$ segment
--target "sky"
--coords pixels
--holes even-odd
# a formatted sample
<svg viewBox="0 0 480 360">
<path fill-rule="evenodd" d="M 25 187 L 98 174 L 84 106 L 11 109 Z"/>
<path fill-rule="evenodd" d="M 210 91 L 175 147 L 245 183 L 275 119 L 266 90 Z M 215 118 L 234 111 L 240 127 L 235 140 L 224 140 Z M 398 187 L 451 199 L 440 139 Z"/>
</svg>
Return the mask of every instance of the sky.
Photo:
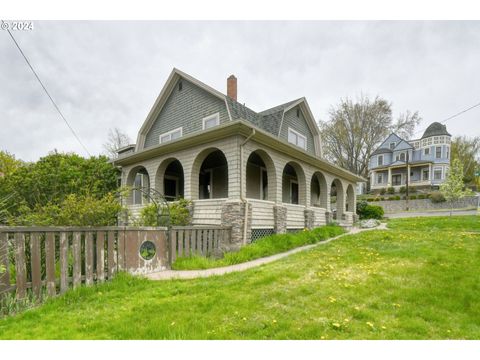
<svg viewBox="0 0 480 360">
<path fill-rule="evenodd" d="M 233 73 L 238 79 L 238 100 L 257 112 L 305 95 L 317 120 L 329 120 L 329 110 L 343 98 L 355 98 L 363 94 L 371 97 L 380 96 L 392 103 L 394 117 L 407 110 L 418 111 L 423 120 L 417 129 L 417 138 L 432 121 L 441 121 L 480 102 L 480 21 L 398 21 L 394 22 L 382 21 L 211 22 L 137 21 L 33 21 L 33 30 L 12 32 L 14 36 L 59 107 L 90 153 L 96 155 L 104 152 L 102 145 L 107 139 L 109 129 L 117 127 L 135 141 L 139 130 L 172 69 L 175 67 L 226 94 L 226 78 Z M 50 102 L 6 31 L 0 31 L 0 150 L 5 150 L 26 161 L 33 161 L 53 150 L 86 154 Z M 445 123 L 448 130 L 453 135 L 480 136 L 480 106 Z"/>
</svg>

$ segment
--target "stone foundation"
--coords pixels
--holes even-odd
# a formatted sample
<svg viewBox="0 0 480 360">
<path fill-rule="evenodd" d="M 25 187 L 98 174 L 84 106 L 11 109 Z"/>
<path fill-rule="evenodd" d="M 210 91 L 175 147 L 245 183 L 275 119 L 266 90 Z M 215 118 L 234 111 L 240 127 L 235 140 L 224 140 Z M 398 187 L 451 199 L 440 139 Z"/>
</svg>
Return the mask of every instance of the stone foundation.
<svg viewBox="0 0 480 360">
<path fill-rule="evenodd" d="M 305 228 L 310 230 L 314 228 L 315 220 L 315 214 L 313 210 L 304 209 L 305 224 Z"/>
<path fill-rule="evenodd" d="M 443 209 L 447 210 L 451 209 L 451 204 L 448 202 L 434 203 L 429 199 L 416 199 L 414 200 L 409 200 L 408 203 L 409 211 L 413 211 L 434 210 Z M 368 202 L 372 205 L 377 205 L 381 206 L 384 210 L 385 214 L 398 212 L 402 212 L 406 211 L 406 200 L 394 200 L 390 201 L 382 201 Z M 475 196 L 471 197 L 466 197 L 459 200 L 453 203 L 453 208 L 455 209 L 472 208 L 477 207 L 479 198 Z"/>
<path fill-rule="evenodd" d="M 287 208 L 285 206 L 277 205 L 273 207 L 274 213 L 274 232 L 277 234 L 282 234 L 286 233 Z"/>
<path fill-rule="evenodd" d="M 246 242 L 249 243 L 251 238 L 251 230 L 252 208 L 251 204 L 245 203 L 238 201 L 227 201 L 222 205 L 221 216 L 221 226 L 231 226 L 231 238 L 229 243 L 222 244 L 222 251 L 231 251 L 238 250 L 243 244 L 244 222 L 247 221 L 247 227 Z M 245 219 L 245 206 L 248 205 L 247 215 L 247 219 Z"/>
</svg>

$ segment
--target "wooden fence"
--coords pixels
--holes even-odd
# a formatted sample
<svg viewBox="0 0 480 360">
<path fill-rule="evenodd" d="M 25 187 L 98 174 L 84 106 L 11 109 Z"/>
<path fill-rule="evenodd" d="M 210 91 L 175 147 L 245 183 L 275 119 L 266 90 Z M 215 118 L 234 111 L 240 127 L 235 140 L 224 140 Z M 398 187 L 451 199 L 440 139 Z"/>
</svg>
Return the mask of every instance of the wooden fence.
<svg viewBox="0 0 480 360">
<path fill-rule="evenodd" d="M 222 226 L 192 226 L 190 227 L 171 227 L 170 234 L 169 260 L 172 264 L 177 257 L 188 257 L 194 255 L 205 256 L 214 255 L 212 256 L 219 255 L 222 251 L 221 244 L 227 244 L 230 242 L 231 232 L 231 228 Z"/>
<path fill-rule="evenodd" d="M 37 298 L 42 298 L 44 291 L 50 297 L 64 292 L 71 286 L 75 289 L 82 284 L 89 285 L 111 279 L 117 271 L 126 271 L 133 274 L 143 274 L 168 269 L 177 257 L 197 254 L 206 256 L 219 254 L 221 247 L 221 243 L 230 241 L 231 228 L 217 226 L 193 226 L 189 227 L 172 227 L 169 234 L 167 228 L 107 227 L 86 228 L 82 227 L 0 227 L 0 264 L 5 270 L 0 276 L 0 294 L 15 291 L 18 299 L 24 298 L 29 288 Z M 144 258 L 141 252 L 142 243 L 150 242 L 156 250 L 153 258 Z"/>
</svg>

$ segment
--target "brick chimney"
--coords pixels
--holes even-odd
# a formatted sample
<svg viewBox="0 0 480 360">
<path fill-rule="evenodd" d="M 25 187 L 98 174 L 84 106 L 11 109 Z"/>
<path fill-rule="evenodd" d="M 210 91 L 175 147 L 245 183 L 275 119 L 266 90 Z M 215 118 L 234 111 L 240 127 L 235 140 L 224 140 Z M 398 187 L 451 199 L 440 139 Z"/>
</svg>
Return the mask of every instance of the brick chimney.
<svg viewBox="0 0 480 360">
<path fill-rule="evenodd" d="M 237 99 L 237 78 L 233 75 L 232 75 L 228 77 L 227 82 L 227 95 L 231 98 L 236 101 Z"/>
</svg>

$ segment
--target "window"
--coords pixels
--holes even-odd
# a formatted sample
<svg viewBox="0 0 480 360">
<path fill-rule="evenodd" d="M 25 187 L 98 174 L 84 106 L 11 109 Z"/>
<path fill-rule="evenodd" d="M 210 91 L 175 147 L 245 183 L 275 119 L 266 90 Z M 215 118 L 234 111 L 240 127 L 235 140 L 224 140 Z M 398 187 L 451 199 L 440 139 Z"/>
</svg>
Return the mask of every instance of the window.
<svg viewBox="0 0 480 360">
<path fill-rule="evenodd" d="M 430 148 L 425 148 L 424 151 L 424 156 L 429 156 L 430 154 Z"/>
<path fill-rule="evenodd" d="M 183 87 L 183 84 L 181 80 L 178 82 L 178 91 L 182 91 Z"/>
<path fill-rule="evenodd" d="M 383 155 L 378 155 L 377 160 L 377 166 L 382 166 L 383 164 Z"/>
<path fill-rule="evenodd" d="M 138 205 L 140 205 L 148 202 L 148 200 L 143 194 L 144 191 L 148 192 L 149 186 L 149 181 L 148 174 L 146 173 L 140 172 L 136 174 L 134 182 L 133 197 L 133 204 Z"/>
<path fill-rule="evenodd" d="M 389 145 L 391 150 L 392 150 L 396 147 L 396 143 L 395 142 L 391 142 Z"/>
<path fill-rule="evenodd" d="M 441 180 L 442 178 L 442 168 L 435 168 L 434 171 L 434 180 Z"/>
<path fill-rule="evenodd" d="M 383 174 L 378 174 L 377 177 L 377 184 L 382 184 L 383 182 Z"/>
<path fill-rule="evenodd" d="M 400 174 L 394 174 L 396 175 L 392 175 L 392 185 L 395 186 L 401 185 L 402 175 Z"/>
<path fill-rule="evenodd" d="M 264 168 L 260 168 L 260 199 L 264 200 L 268 200 L 268 179 L 267 170 Z"/>
<path fill-rule="evenodd" d="M 299 191 L 298 182 L 295 180 L 290 180 L 290 202 L 293 204 L 299 204 Z"/>
<path fill-rule="evenodd" d="M 405 153 L 401 153 L 400 155 L 400 159 L 401 161 L 405 161 L 406 157 Z"/>
<path fill-rule="evenodd" d="M 203 130 L 219 125 L 219 113 L 217 113 L 204 118 L 203 119 Z"/>
<path fill-rule="evenodd" d="M 423 169 L 422 172 L 422 180 L 427 181 L 429 180 L 429 169 Z"/>
<path fill-rule="evenodd" d="M 435 149 L 435 158 L 438 159 L 442 157 L 442 148 L 441 146 L 437 146 Z"/>
<path fill-rule="evenodd" d="M 296 111 L 296 115 L 298 119 L 300 116 L 300 108 L 297 108 Z"/>
<path fill-rule="evenodd" d="M 450 150 L 449 146 L 446 146 L 446 158 L 449 159 L 450 155 Z"/>
<path fill-rule="evenodd" d="M 290 128 L 288 128 L 288 142 L 289 142 L 304 149 L 306 149 L 307 146 L 306 145 L 307 140 L 305 136 Z"/>
<path fill-rule="evenodd" d="M 176 129 L 171 131 L 160 135 L 160 143 L 163 143 L 180 138 L 181 137 L 183 132 L 183 128 L 178 128 Z"/>
</svg>

